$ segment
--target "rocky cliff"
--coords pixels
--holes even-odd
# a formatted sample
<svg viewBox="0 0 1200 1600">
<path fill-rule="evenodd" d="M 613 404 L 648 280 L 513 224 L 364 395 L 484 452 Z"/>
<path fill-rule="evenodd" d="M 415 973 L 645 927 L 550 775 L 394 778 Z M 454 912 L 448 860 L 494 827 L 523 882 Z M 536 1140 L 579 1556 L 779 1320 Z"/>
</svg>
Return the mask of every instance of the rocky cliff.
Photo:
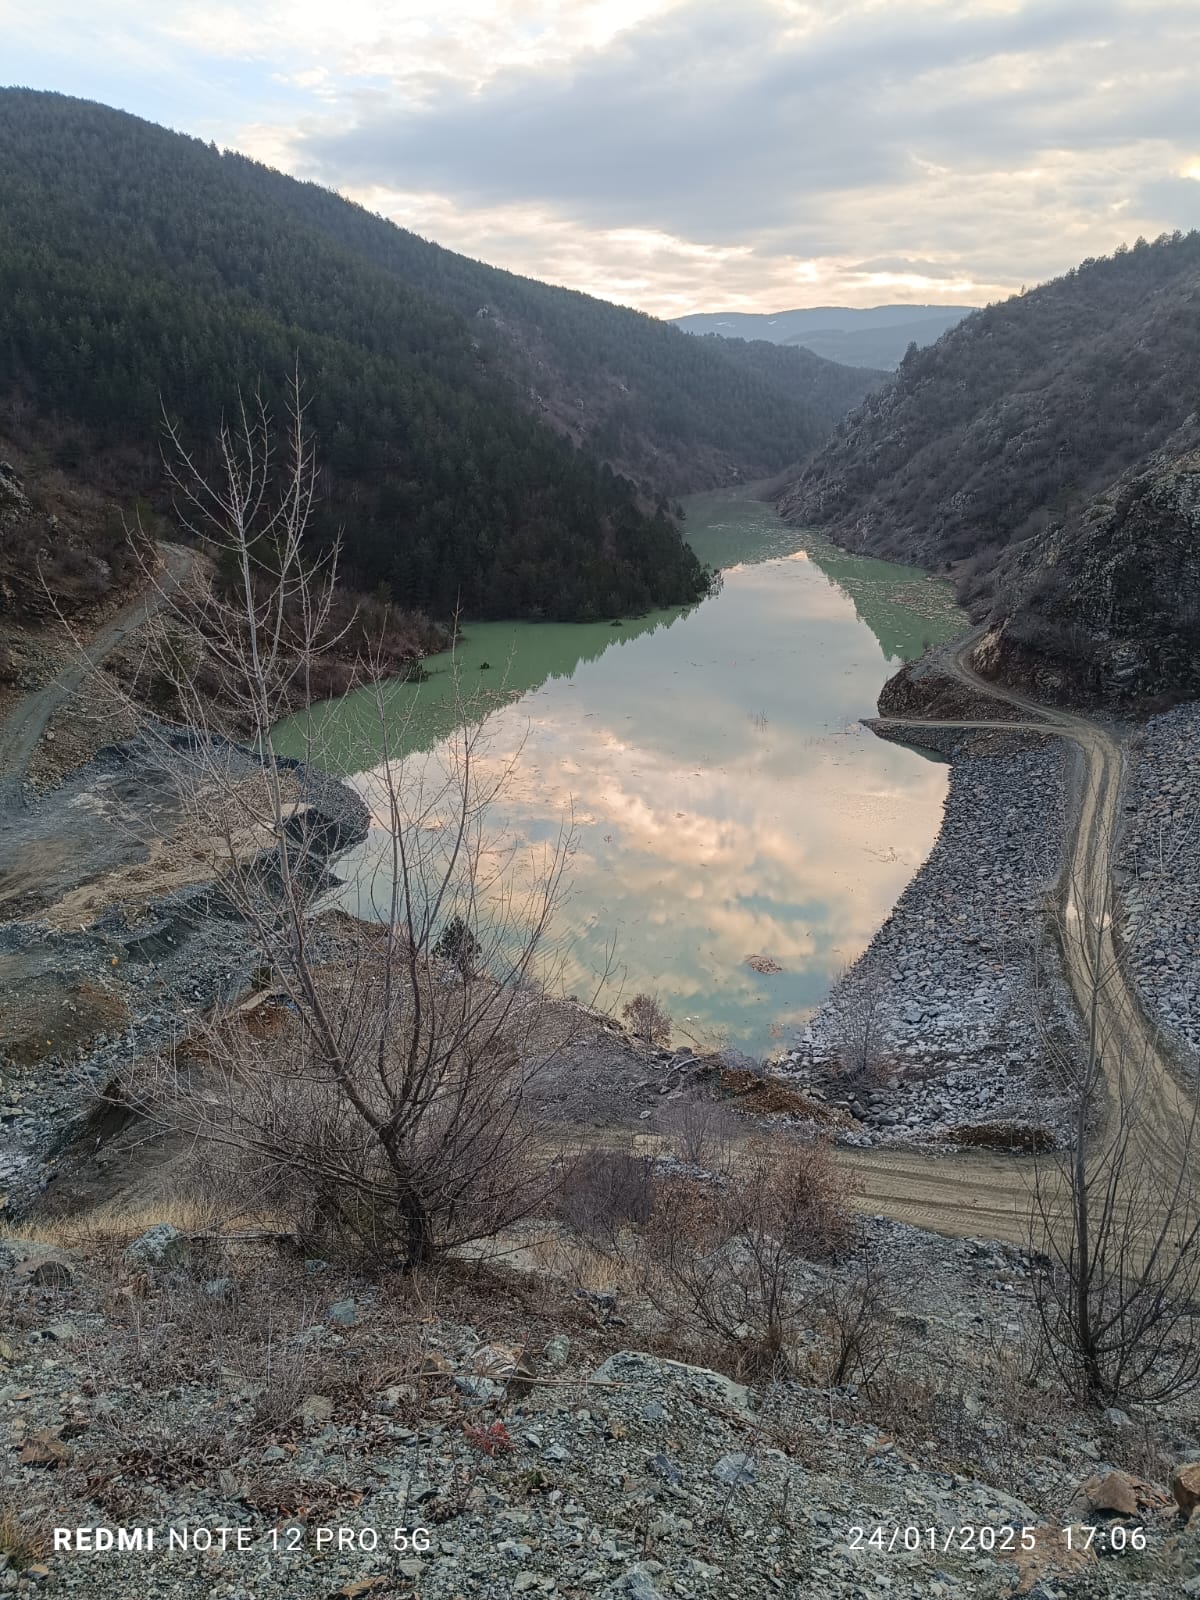
<svg viewBox="0 0 1200 1600">
<path fill-rule="evenodd" d="M 991 675 L 1025 684 L 1048 698 L 1070 698 L 1128 708 L 1200 695 L 1200 427 L 1194 417 L 1167 447 L 1042 534 L 1005 551 L 972 609 L 980 610 L 990 589 L 989 634 L 977 654 L 976 664 Z"/>
</svg>

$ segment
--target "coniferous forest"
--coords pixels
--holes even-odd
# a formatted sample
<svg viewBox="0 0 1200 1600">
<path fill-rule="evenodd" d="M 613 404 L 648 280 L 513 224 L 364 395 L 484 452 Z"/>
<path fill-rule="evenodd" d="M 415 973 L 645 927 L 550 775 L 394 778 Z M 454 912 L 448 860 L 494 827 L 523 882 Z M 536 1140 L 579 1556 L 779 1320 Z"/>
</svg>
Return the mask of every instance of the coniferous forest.
<svg viewBox="0 0 1200 1600">
<path fill-rule="evenodd" d="M 807 355 L 742 344 L 723 351 L 655 319 L 491 268 L 431 245 L 327 191 L 100 105 L 32 91 L 0 91 L 0 395 L 29 428 L 52 424 L 56 464 L 94 481 L 121 452 L 140 451 L 150 470 L 165 411 L 202 450 L 241 389 L 259 388 L 275 413 L 298 366 L 322 466 L 315 541 L 343 537 L 345 581 L 437 615 L 593 617 L 696 599 L 707 581 L 668 508 L 669 493 L 776 471 L 817 443 L 874 380 Z"/>
</svg>

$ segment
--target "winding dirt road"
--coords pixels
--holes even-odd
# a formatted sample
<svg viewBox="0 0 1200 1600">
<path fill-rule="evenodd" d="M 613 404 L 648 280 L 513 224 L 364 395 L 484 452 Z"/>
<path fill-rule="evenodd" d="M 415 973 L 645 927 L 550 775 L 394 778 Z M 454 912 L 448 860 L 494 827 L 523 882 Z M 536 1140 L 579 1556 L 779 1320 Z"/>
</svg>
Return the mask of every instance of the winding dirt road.
<svg viewBox="0 0 1200 1600">
<path fill-rule="evenodd" d="M 1069 739 L 1076 750 L 1075 790 L 1077 813 L 1060 885 L 1062 959 L 1080 1013 L 1086 1020 L 1095 1006 L 1095 1036 L 1101 1041 L 1110 1107 L 1115 1094 L 1114 1074 L 1136 1077 L 1135 1159 L 1131 1169 L 1147 1176 L 1169 1174 L 1184 1154 L 1192 1101 L 1172 1075 L 1156 1029 L 1146 1017 L 1130 985 L 1112 935 L 1112 860 L 1119 813 L 1123 757 L 1119 743 L 1105 728 L 1085 717 L 1047 706 L 978 676 L 968 659 L 979 634 L 973 633 L 961 644 L 952 662 L 953 673 L 973 690 L 1031 713 L 1027 721 L 879 719 L 882 727 L 971 727 L 1033 732 Z M 1023 1243 L 1028 1237 L 1034 1163 L 1028 1158 L 969 1153 L 941 1157 L 886 1147 L 876 1150 L 840 1153 L 862 1182 L 861 1208 L 947 1234 L 993 1237 Z"/>
<path fill-rule="evenodd" d="M 194 554 L 178 546 L 160 545 L 164 559 L 164 572 L 132 601 L 102 626 L 88 646 L 75 651 L 68 662 L 49 682 L 23 698 L 0 725 L 0 814 L 22 804 L 24 774 L 38 742 L 55 711 L 68 697 L 78 691 L 88 677 L 120 643 L 149 620 L 191 572 Z"/>
</svg>

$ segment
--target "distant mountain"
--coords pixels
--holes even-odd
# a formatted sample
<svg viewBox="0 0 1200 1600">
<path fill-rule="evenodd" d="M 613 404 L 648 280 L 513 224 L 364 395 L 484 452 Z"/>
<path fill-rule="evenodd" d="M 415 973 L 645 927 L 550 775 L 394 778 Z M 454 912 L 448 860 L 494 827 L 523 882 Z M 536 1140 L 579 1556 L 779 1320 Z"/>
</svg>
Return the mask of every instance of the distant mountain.
<svg viewBox="0 0 1200 1600">
<path fill-rule="evenodd" d="M 1076 693 L 1117 703 L 1196 692 L 1200 631 L 1196 564 L 1200 538 L 1200 492 L 1191 419 L 1200 395 L 1200 233 L 1170 235 L 1082 265 L 1057 280 L 971 315 L 932 347 L 909 354 L 893 381 L 869 397 L 783 493 L 780 506 L 792 521 L 824 525 L 835 539 L 853 548 L 953 570 L 973 615 L 989 622 L 992 634 L 983 655 L 997 670 L 1031 679 L 1047 672 Z"/>
<path fill-rule="evenodd" d="M 826 358 L 849 366 L 890 370 L 896 368 L 911 342 L 924 348 L 975 308 L 962 306 L 888 305 L 869 308 L 813 307 L 768 314 L 738 313 L 698 313 L 676 319 L 676 325 L 691 333 L 752 340 L 765 340 L 788 346 L 800 346 Z"/>
<path fill-rule="evenodd" d="M 438 614 L 596 616 L 694 599 L 705 581 L 662 497 L 775 473 L 819 444 L 874 381 L 797 350 L 788 359 L 688 338 L 665 322 L 582 295 L 537 283 L 448 252 L 325 190 L 112 109 L 62 96 L 16 89 L 0 91 L 0 423 L 18 447 L 49 449 L 55 465 L 107 491 L 154 492 L 163 405 L 196 441 L 207 439 L 238 388 L 260 385 L 277 410 L 296 361 L 311 393 L 310 415 L 323 465 L 317 539 L 343 531 L 347 578 L 363 589 L 386 585 L 399 603 Z"/>
</svg>

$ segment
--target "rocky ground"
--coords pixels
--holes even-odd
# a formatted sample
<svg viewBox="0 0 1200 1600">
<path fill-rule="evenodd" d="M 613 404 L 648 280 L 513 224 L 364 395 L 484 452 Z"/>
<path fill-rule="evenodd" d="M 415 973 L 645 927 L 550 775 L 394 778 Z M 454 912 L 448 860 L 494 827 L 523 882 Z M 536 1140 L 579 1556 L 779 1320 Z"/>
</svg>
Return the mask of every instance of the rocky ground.
<svg viewBox="0 0 1200 1600">
<path fill-rule="evenodd" d="M 1193 702 L 1151 719 L 1130 745 L 1126 783 L 1125 821 L 1118 847 L 1120 921 L 1130 972 L 1148 1014 L 1158 1023 L 1183 1057 L 1200 1065 L 1200 703 Z"/>
<path fill-rule="evenodd" d="M 821 1600 L 881 1595 L 970 1600 L 1019 1593 L 1053 1597 L 1168 1596 L 1200 1589 L 1200 1532 L 1171 1499 L 1171 1473 L 1198 1452 L 1196 1418 L 1077 1412 L 1030 1376 L 1020 1345 L 1027 1325 L 1029 1261 L 999 1245 L 947 1240 L 875 1218 L 855 1256 L 840 1267 L 808 1268 L 816 1288 L 861 1269 L 865 1251 L 878 1264 L 888 1292 L 886 1376 L 866 1388 L 778 1379 L 756 1388 L 667 1353 L 639 1308 L 621 1294 L 487 1267 L 430 1281 L 348 1279 L 323 1262 L 189 1240 L 160 1224 L 132 1243 L 65 1248 L 13 1237 L 0 1251 L 6 1330 L 0 1345 L 0 1434 L 9 1499 L 0 1509 L 0 1592 L 177 1600 L 305 1600 L 315 1596 L 498 1600 L 521 1594 L 630 1600 L 776 1596 Z M 154 1528 L 156 1549 L 138 1554 L 54 1549 L 53 1529 Z M 1091 1550 L 1067 1549 L 1066 1525 L 1092 1527 Z M 169 1529 L 211 1549 L 169 1550 Z"/>
<path fill-rule="evenodd" d="M 0 974 L 7 1000 L 0 1023 L 0 1210 L 21 1211 L 59 1173 L 59 1154 L 78 1140 L 96 1111 L 98 1094 L 133 1060 L 187 1030 L 188 1020 L 219 999 L 248 990 L 258 955 L 248 931 L 231 912 L 211 879 L 212 851 L 205 850 L 180 800 L 181 788 L 169 765 L 188 756 L 162 737 L 149 735 L 108 748 L 54 789 L 7 817 L 0 867 L 0 906 L 11 919 L 0 925 Z M 353 791 L 319 773 L 296 769 L 297 794 L 329 827 L 329 844 L 350 843 L 366 829 L 365 808 Z M 256 763 L 230 745 L 232 775 L 252 779 Z"/>
<path fill-rule="evenodd" d="M 1027 734 L 913 729 L 908 736 L 951 755 L 952 770 L 943 826 L 930 856 L 864 954 L 840 982 L 799 1040 L 775 1065 L 809 1089 L 850 1110 L 862 1127 L 839 1137 L 859 1144 L 921 1140 L 1005 1143 L 1060 1136 L 1068 1110 L 1049 1051 L 1034 1024 L 1034 978 L 1062 1018 L 1070 1015 L 1054 953 L 1043 938 L 1040 912 L 1062 864 L 1067 756 L 1061 742 Z M 870 1057 L 862 1081 L 847 1085 L 842 1064 L 857 1050 Z M 905 738 L 903 727 L 889 729 L 889 736 Z"/>
</svg>

